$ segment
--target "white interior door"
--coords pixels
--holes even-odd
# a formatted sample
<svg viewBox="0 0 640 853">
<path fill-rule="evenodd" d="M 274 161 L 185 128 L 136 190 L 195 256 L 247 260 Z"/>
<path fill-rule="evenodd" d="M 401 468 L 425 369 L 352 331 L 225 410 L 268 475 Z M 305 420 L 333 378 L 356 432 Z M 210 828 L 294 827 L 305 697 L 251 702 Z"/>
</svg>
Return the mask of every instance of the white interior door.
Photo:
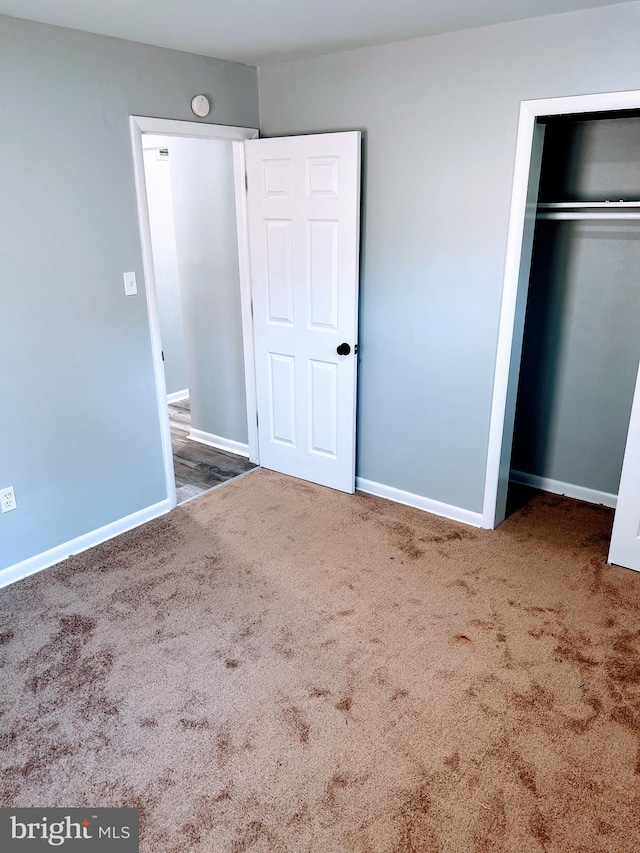
<svg viewBox="0 0 640 853">
<path fill-rule="evenodd" d="M 640 571 L 640 368 L 636 383 L 622 470 L 609 554 L 607 562 Z"/>
<path fill-rule="evenodd" d="M 247 197 L 250 272 L 252 288 L 259 454 L 264 467 L 350 493 L 355 490 L 355 431 L 359 255 L 360 162 L 360 132 L 338 133 L 246 141 Z"/>
</svg>

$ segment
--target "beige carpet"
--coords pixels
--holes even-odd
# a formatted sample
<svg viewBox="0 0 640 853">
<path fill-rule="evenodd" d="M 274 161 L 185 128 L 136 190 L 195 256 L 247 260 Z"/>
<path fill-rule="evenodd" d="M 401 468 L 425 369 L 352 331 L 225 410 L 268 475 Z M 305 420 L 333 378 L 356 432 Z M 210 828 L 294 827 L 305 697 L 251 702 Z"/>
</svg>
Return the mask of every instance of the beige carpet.
<svg viewBox="0 0 640 853">
<path fill-rule="evenodd" d="M 144 853 L 191 851 L 231 853 L 384 853 L 493 851 L 579 853 L 636 853 L 640 841 L 640 575 L 605 564 L 612 512 L 567 499 L 539 494 L 495 532 L 481 531 L 363 495 L 349 496 L 258 470 L 178 509 L 169 515 L 0 592 L 2 806 L 137 806 L 141 809 Z"/>
</svg>

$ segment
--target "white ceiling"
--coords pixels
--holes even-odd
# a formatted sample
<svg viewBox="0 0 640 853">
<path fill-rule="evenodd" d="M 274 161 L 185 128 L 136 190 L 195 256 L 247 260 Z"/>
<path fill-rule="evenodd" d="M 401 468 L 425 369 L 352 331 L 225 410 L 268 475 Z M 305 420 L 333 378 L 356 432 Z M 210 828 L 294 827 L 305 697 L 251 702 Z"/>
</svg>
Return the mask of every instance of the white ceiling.
<svg viewBox="0 0 640 853">
<path fill-rule="evenodd" d="M 356 47 L 386 43 L 485 25 L 615 4 L 620 0 L 315 0 L 147 0 L 0 0 L 0 13 L 81 30 L 257 65 L 282 59 L 319 54 Z"/>
</svg>

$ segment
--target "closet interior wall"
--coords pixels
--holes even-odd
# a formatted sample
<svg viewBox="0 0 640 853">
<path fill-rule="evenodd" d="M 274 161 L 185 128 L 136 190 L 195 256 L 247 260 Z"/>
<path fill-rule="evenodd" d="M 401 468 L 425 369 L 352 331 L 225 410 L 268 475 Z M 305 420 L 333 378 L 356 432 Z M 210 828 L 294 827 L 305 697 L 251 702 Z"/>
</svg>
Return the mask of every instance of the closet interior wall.
<svg viewBox="0 0 640 853">
<path fill-rule="evenodd" d="M 579 203 L 640 201 L 640 116 L 628 113 L 598 118 L 556 117 L 547 119 L 529 289 L 511 465 L 512 479 L 544 487 L 559 492 L 585 491 L 582 497 L 615 506 L 640 353 L 640 208 L 581 208 Z M 549 203 L 576 203 L 570 218 L 549 218 Z M 566 209 L 552 210 L 552 217 L 568 216 Z"/>
</svg>

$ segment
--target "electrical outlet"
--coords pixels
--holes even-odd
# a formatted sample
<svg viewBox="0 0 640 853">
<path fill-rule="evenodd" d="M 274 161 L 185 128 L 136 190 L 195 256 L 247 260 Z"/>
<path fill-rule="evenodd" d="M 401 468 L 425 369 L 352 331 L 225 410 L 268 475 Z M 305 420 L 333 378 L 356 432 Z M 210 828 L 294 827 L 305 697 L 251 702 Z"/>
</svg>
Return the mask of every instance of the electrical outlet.
<svg viewBox="0 0 640 853">
<path fill-rule="evenodd" d="M 15 497 L 14 488 L 11 486 L 0 490 L 0 508 L 3 513 L 17 509 L 17 505 Z"/>
</svg>

